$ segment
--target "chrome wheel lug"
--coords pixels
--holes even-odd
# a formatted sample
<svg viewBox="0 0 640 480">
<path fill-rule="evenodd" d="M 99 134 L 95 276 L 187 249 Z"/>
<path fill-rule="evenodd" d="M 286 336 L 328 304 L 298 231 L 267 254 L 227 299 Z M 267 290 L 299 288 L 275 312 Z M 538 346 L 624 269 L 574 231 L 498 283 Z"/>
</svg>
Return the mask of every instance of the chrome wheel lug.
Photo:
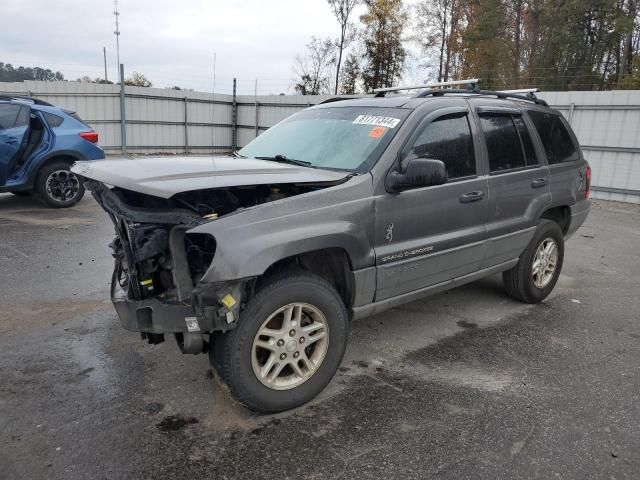
<svg viewBox="0 0 640 480">
<path fill-rule="evenodd" d="M 286 353 L 282 353 L 279 358 L 281 359 L 279 360 L 283 360 L 286 359 L 287 356 Z"/>
<path fill-rule="evenodd" d="M 295 352 L 294 352 L 293 356 L 294 358 L 298 358 L 299 356 L 299 352 L 297 351 Z"/>
<path fill-rule="evenodd" d="M 293 328 L 292 330 L 289 331 L 289 335 L 292 337 L 295 336 L 296 332 Z"/>
<path fill-rule="evenodd" d="M 299 342 L 300 343 L 302 344 L 305 343 L 305 337 L 300 337 Z"/>
<path fill-rule="evenodd" d="M 281 339 L 277 341 L 277 345 L 281 347 L 284 345 L 284 341 L 285 340 Z"/>
</svg>

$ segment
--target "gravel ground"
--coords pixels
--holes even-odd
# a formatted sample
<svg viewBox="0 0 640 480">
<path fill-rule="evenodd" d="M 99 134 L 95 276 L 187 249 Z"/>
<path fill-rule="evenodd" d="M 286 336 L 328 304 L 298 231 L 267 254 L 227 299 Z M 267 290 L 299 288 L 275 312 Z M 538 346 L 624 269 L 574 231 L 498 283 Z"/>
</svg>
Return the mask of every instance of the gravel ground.
<svg viewBox="0 0 640 480">
<path fill-rule="evenodd" d="M 31 200 L 0 194 L 0 479 L 209 478 L 221 479 L 378 478 L 640 478 L 640 254 L 640 206 L 596 201 L 587 222 L 567 244 L 564 272 L 553 294 L 542 304 L 529 307 L 504 296 L 499 275 L 353 323 L 347 354 L 336 378 L 315 401 L 296 410 L 273 416 L 258 416 L 235 404 L 211 373 L 206 356 L 182 356 L 172 340 L 153 347 L 121 328 L 107 296 L 112 264 L 107 245 L 113 233 L 107 217 L 89 197 L 71 210 L 49 210 Z"/>
</svg>

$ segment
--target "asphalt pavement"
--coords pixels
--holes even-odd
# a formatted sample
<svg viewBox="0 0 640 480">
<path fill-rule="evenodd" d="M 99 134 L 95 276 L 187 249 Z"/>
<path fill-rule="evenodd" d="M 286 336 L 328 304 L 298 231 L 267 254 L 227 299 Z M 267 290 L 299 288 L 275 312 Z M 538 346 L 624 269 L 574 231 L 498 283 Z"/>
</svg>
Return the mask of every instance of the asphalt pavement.
<svg viewBox="0 0 640 480">
<path fill-rule="evenodd" d="M 211 372 L 206 355 L 183 356 L 171 339 L 152 347 L 121 327 L 107 296 L 112 263 L 108 246 L 114 232 L 107 217 L 89 196 L 71 210 L 49 210 L 31 199 L 0 195 L 0 480 L 30 479 L 325 479 L 524 478 L 603 479 L 640 478 L 640 206 L 596 201 L 587 222 L 567 244 L 564 269 L 556 289 L 544 303 L 530 307 L 504 296 L 499 275 L 353 323 L 347 353 L 337 376 L 316 400 L 291 412 L 267 416 L 254 414 L 236 404 Z"/>
</svg>

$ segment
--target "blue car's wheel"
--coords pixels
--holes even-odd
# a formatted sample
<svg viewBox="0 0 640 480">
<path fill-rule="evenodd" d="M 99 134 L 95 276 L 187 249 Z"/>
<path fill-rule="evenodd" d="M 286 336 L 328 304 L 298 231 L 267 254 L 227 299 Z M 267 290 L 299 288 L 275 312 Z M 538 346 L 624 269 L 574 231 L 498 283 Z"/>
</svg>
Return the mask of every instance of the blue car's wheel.
<svg viewBox="0 0 640 480">
<path fill-rule="evenodd" d="M 53 162 L 41 168 L 36 177 L 35 186 L 35 191 L 40 199 L 48 205 L 57 208 L 65 208 L 73 206 L 81 200 L 85 191 L 83 183 L 81 179 L 69 170 L 70 166 L 68 162 Z"/>
</svg>

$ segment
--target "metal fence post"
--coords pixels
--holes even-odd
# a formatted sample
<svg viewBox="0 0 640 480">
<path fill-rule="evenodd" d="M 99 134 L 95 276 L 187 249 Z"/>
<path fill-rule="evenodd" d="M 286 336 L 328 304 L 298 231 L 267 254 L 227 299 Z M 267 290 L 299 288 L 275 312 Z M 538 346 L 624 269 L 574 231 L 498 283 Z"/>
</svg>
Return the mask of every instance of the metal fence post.
<svg viewBox="0 0 640 480">
<path fill-rule="evenodd" d="M 120 113 L 121 135 L 121 151 L 122 155 L 127 155 L 126 125 L 125 100 L 124 68 L 123 64 L 120 64 Z"/>
<path fill-rule="evenodd" d="M 189 153 L 188 130 L 188 97 L 185 96 L 184 99 L 184 146 L 185 154 Z"/>
<path fill-rule="evenodd" d="M 256 98 L 255 103 L 255 138 L 256 136 L 256 139 L 259 134 L 259 103 Z"/>
<path fill-rule="evenodd" d="M 235 77 L 233 80 L 233 87 L 232 110 L 232 152 L 237 150 L 237 102 L 236 90 L 237 82 Z"/>
</svg>

